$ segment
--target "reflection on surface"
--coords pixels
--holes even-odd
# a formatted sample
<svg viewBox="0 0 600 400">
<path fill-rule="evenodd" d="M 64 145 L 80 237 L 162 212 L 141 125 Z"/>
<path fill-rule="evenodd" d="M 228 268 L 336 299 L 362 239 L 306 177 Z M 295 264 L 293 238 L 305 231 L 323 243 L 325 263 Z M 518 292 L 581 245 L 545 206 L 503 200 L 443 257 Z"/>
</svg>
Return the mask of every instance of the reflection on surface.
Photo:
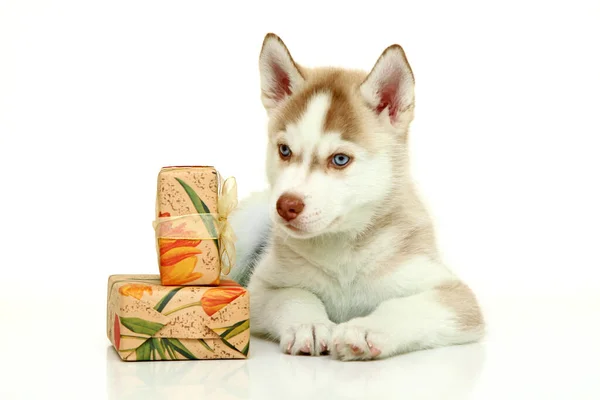
<svg viewBox="0 0 600 400">
<path fill-rule="evenodd" d="M 120 359 L 112 347 L 107 347 L 107 391 L 109 399 L 187 399 L 212 399 L 235 400 L 248 398 L 248 365 L 246 360 L 217 360 L 138 362 L 125 362 Z"/>
<path fill-rule="evenodd" d="M 249 364 L 252 399 L 334 399 L 338 398 L 349 399 L 378 399 L 402 398 L 464 399 L 469 398 L 483 368 L 485 356 L 484 345 L 480 343 L 412 353 L 374 362 L 340 362 L 325 358 L 294 357 L 276 353 L 277 349 L 275 345 L 256 341 L 255 346 L 255 357 Z M 269 354 L 269 362 L 263 361 L 260 369 L 253 366 L 263 358 L 258 351 Z"/>
<path fill-rule="evenodd" d="M 109 399 L 193 398 L 226 400 L 231 399 L 333 399 L 337 398 L 352 399 L 387 398 L 392 397 L 458 399 L 469 398 L 483 368 L 485 357 L 484 344 L 457 346 L 407 354 L 380 361 L 346 363 L 332 360 L 327 357 L 300 357 L 281 354 L 276 344 L 253 337 L 249 360 L 215 360 L 148 362 L 122 362 L 111 347 L 107 348 L 107 376 Z"/>
</svg>

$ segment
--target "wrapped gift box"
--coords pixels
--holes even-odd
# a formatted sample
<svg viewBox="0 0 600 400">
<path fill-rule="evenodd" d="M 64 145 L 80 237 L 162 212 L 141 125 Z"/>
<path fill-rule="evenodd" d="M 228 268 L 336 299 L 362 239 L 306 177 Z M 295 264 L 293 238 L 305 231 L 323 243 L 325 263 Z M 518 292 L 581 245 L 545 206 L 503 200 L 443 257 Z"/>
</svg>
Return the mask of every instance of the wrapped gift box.
<svg viewBox="0 0 600 400">
<path fill-rule="evenodd" d="M 222 280 L 220 285 L 215 287 L 197 286 L 163 286 L 158 275 L 111 275 L 108 282 L 107 335 L 122 360 L 131 361 L 209 359 L 240 359 L 247 358 L 250 338 L 249 321 L 249 294 L 243 287 L 232 281 Z"/>
<path fill-rule="evenodd" d="M 223 251 L 233 253 L 232 240 L 224 241 L 222 235 L 227 215 L 237 204 L 235 181 L 231 178 L 225 183 L 231 183 L 226 191 L 222 191 L 220 176 L 214 167 L 202 166 L 191 166 L 187 167 L 163 167 L 158 174 L 156 206 L 156 219 L 154 223 L 161 282 L 164 286 L 175 285 L 218 285 L 222 270 Z M 230 258 L 235 256 L 226 253 Z"/>
</svg>

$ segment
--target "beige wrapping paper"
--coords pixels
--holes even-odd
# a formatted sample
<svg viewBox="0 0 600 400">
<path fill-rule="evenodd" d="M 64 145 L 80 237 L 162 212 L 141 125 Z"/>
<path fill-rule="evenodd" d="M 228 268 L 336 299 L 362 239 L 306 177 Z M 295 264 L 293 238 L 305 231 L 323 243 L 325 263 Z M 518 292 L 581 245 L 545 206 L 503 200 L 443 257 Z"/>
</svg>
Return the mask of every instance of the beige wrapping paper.
<svg viewBox="0 0 600 400">
<path fill-rule="evenodd" d="M 165 167 L 159 172 L 157 185 L 156 218 L 154 224 L 161 281 L 164 286 L 177 285 L 218 285 L 221 273 L 228 274 L 235 261 L 234 235 L 227 221 L 228 214 L 237 206 L 237 189 L 234 178 L 229 178 L 222 183 L 219 175 L 214 167 L 190 166 L 188 167 Z"/>
<path fill-rule="evenodd" d="M 221 285 L 216 287 L 196 286 L 162 286 L 158 275 L 111 275 L 108 282 L 107 335 L 122 360 L 131 361 L 204 359 L 242 359 L 248 357 L 250 334 L 249 326 L 249 295 L 245 288 L 232 281 L 222 280 Z"/>
</svg>

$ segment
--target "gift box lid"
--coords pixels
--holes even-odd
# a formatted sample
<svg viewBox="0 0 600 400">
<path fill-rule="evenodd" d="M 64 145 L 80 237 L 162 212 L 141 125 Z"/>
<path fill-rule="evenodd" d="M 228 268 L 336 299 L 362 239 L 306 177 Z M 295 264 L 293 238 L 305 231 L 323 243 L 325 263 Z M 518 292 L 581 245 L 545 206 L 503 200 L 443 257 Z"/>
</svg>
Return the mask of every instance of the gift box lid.
<svg viewBox="0 0 600 400">
<path fill-rule="evenodd" d="M 132 350 L 132 352 L 150 338 L 221 340 L 229 347 L 244 354 L 249 340 L 249 297 L 245 288 L 230 280 L 222 280 L 220 286 L 161 286 L 159 275 L 111 275 L 108 281 L 107 332 L 109 339 L 118 351 Z"/>
<path fill-rule="evenodd" d="M 217 205 L 221 181 L 219 173 L 214 166 L 169 166 L 161 168 L 158 174 L 157 186 L 156 215 L 167 214 L 174 216 L 186 215 L 198 213 L 213 213 L 217 212 Z"/>
</svg>

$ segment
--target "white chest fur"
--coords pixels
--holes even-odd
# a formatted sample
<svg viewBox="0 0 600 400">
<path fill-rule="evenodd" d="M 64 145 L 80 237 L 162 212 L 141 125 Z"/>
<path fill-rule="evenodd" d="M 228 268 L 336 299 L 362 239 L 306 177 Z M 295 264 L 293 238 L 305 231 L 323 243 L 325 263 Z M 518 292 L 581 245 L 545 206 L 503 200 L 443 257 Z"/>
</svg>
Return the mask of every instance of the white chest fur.
<svg viewBox="0 0 600 400">
<path fill-rule="evenodd" d="M 396 297 L 408 296 L 443 282 L 453 275 L 443 266 L 433 262 L 425 257 L 416 257 L 399 260 L 397 256 L 398 250 L 398 243 L 380 241 L 365 247 L 353 248 L 343 239 L 336 240 L 332 238 L 318 243 L 304 243 L 291 240 L 268 249 L 265 257 L 254 273 L 275 287 L 289 287 L 300 288 L 311 292 L 321 299 L 331 320 L 338 323 L 371 313 L 382 301 Z"/>
</svg>

